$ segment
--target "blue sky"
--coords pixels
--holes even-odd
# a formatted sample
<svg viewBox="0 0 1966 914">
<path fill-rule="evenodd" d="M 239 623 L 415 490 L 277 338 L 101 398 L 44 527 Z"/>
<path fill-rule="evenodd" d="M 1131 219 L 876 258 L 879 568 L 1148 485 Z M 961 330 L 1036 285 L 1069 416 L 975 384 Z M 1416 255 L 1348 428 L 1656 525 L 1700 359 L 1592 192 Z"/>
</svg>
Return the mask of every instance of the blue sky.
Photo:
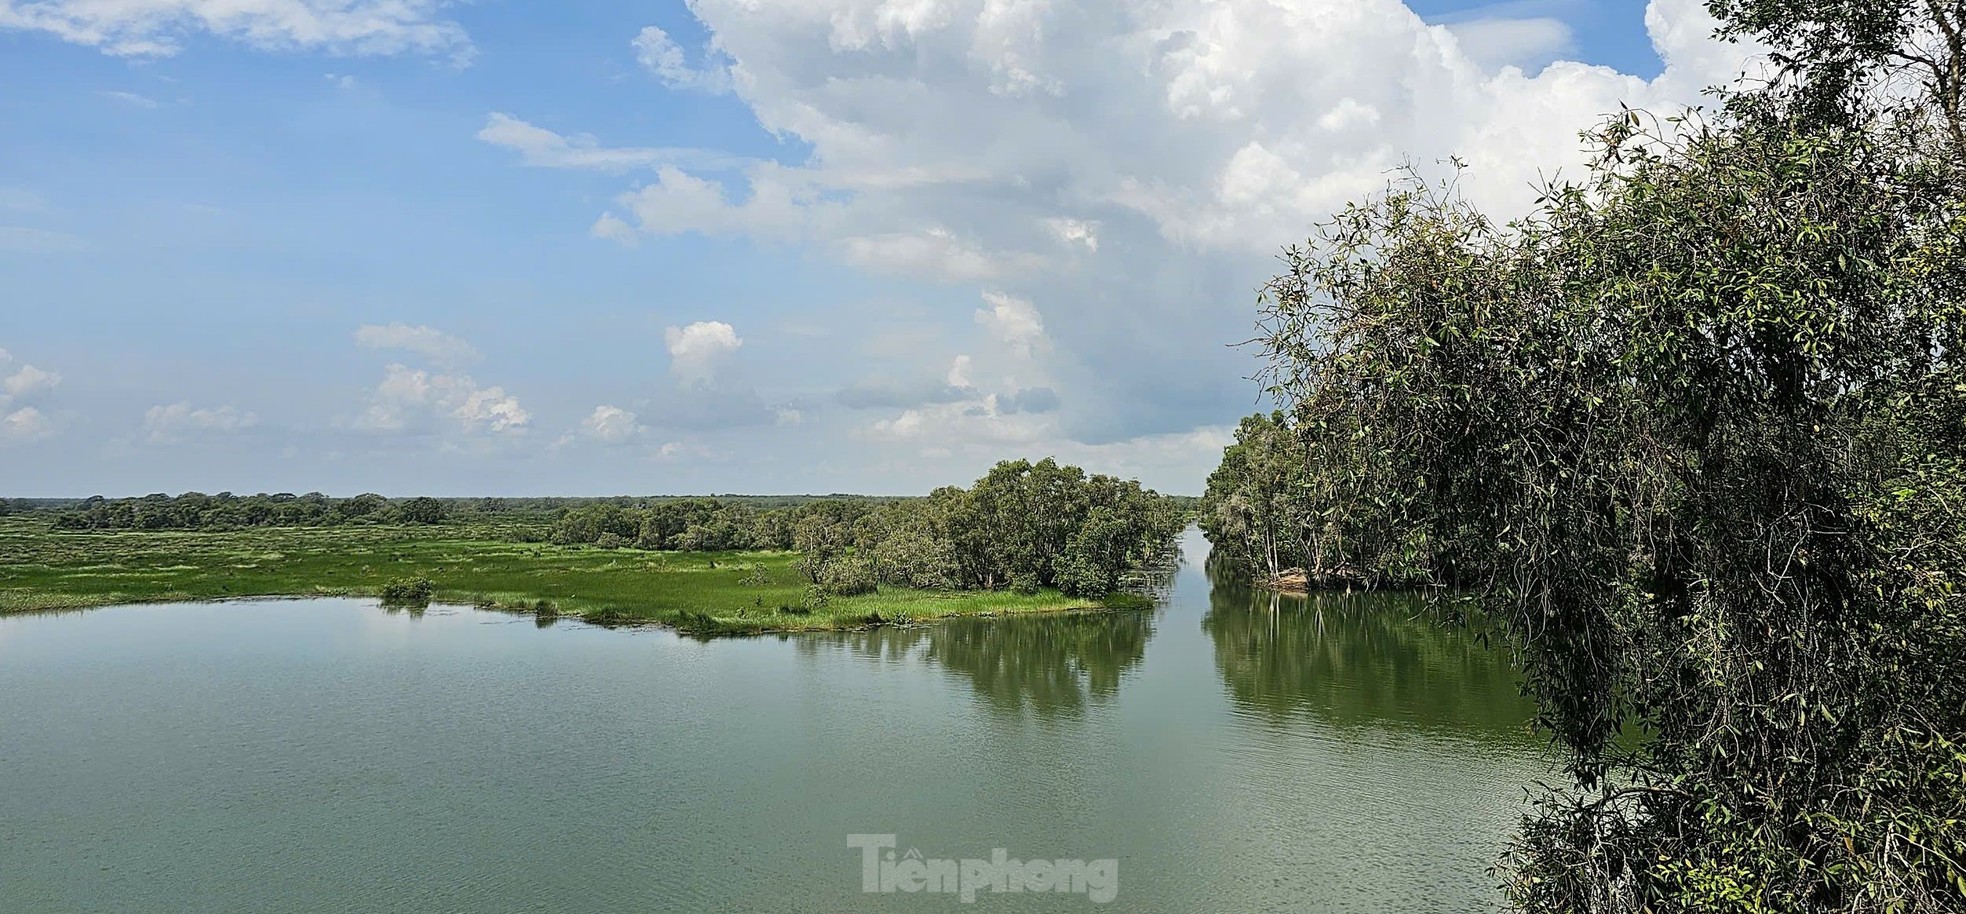
<svg viewBox="0 0 1966 914">
<path fill-rule="evenodd" d="M 1244 340 L 1271 255 L 1341 203 L 1382 185 L 1390 167 L 1462 156 L 1470 195 L 1501 211 L 1525 206 L 1531 182 L 1582 161 L 1575 134 L 1621 102 L 1657 108 L 1686 104 L 1738 67 L 1740 50 L 1713 44 L 1697 0 L 1536 0 L 1499 4 L 1341 0 L 1050 3 L 1003 0 L 714 0 L 659 4 L 300 0 L 288 2 L 0 0 L 0 477 L 7 496 L 238 490 L 475 494 L 858 491 L 906 493 L 972 478 L 999 457 L 1053 455 L 1175 492 L 1196 492 L 1238 416 L 1262 407 Z"/>
</svg>

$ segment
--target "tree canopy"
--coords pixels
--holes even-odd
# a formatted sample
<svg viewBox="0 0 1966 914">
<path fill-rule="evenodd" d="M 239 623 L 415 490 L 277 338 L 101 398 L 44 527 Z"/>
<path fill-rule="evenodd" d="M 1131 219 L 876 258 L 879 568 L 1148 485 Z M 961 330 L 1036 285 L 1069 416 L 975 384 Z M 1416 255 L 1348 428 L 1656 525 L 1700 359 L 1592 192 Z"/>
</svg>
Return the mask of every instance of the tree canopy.
<svg viewBox="0 0 1966 914">
<path fill-rule="evenodd" d="M 1247 557 L 1282 543 L 1308 563 L 1432 585 L 1432 599 L 1504 622 L 1545 726 L 1565 750 L 1576 788 L 1553 792 L 1528 822 L 1508 867 L 1514 901 L 1529 911 L 1951 911 L 1966 903 L 1966 496 L 1966 148 L 1958 134 L 1961 3 L 1718 0 L 1727 28 L 1774 44 L 1780 78 L 1730 94 L 1719 111 L 1661 122 L 1627 111 L 1591 136 L 1603 153 L 1587 182 L 1549 187 L 1530 216 L 1501 225 L 1441 185 L 1410 179 L 1343 211 L 1307 244 L 1284 251 L 1282 272 L 1264 288 L 1261 342 L 1289 414 L 1246 421 L 1210 489 L 1209 534 Z M 1930 77 L 1904 91 L 1906 61 Z"/>
</svg>

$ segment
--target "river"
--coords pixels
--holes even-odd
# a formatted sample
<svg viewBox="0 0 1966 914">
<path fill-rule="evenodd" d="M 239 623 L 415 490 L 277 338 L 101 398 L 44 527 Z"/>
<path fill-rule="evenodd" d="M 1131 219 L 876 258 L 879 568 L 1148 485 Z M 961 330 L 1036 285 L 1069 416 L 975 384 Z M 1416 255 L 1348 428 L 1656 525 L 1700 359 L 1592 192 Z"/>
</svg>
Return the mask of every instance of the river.
<svg viewBox="0 0 1966 914">
<path fill-rule="evenodd" d="M 1500 906 L 1491 868 L 1523 810 L 1524 789 L 1549 769 L 1506 660 L 1397 595 L 1279 598 L 1210 580 L 1202 566 L 1207 544 L 1192 533 L 1158 610 L 700 642 L 658 630 L 616 630 L 445 606 L 414 614 L 343 599 L 134 606 L 0 620 L 0 912 L 416 912 L 1243 911 L 1462 912 Z"/>
</svg>

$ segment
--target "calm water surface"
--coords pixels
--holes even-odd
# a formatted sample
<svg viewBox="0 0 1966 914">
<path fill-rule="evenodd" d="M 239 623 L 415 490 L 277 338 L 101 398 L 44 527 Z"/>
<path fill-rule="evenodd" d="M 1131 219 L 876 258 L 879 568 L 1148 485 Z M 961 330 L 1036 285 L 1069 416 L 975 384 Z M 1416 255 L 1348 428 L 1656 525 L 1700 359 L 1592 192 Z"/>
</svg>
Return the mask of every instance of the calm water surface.
<svg viewBox="0 0 1966 914">
<path fill-rule="evenodd" d="M 1200 567 L 1206 544 L 1190 535 L 1185 564 L 1156 612 L 971 622 L 859 633 L 696 642 L 659 631 L 616 631 L 459 609 L 393 614 L 361 600 L 322 600 L 134 607 L 0 620 L 0 912 L 360 912 L 1255 911 L 1460 912 L 1497 906 L 1489 868 L 1521 811 L 1524 787 L 1548 770 L 1505 661 L 1393 596 L 1280 599 L 1211 583 Z M 1102 907 L 1079 895 L 864 895 L 854 833 L 891 833 L 929 857 L 1117 858 L 1118 898 Z"/>
</svg>

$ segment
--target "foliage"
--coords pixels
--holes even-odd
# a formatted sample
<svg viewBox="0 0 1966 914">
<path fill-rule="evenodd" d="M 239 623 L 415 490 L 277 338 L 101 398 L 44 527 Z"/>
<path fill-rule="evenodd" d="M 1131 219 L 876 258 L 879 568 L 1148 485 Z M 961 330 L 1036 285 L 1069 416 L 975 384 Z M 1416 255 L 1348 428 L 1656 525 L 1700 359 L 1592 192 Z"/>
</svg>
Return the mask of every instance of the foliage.
<svg viewBox="0 0 1966 914">
<path fill-rule="evenodd" d="M 1211 487 L 1210 534 L 1259 559 L 1278 540 L 1310 558 L 1370 562 L 1376 575 L 1421 574 L 1445 609 L 1477 609 L 1506 623 L 1543 723 L 1565 748 L 1577 789 L 1547 796 L 1510 860 L 1514 900 L 1527 911 L 1945 911 L 1961 907 L 1966 876 L 1966 500 L 1966 200 L 1955 146 L 1930 127 L 1949 118 L 1946 99 L 1878 104 L 1859 78 L 1797 66 L 1795 82 L 1732 97 L 1716 118 L 1653 130 L 1629 113 L 1596 135 L 1606 152 L 1587 185 L 1550 187 L 1533 216 L 1498 226 L 1446 188 L 1409 181 L 1339 214 L 1265 289 L 1264 345 L 1302 447 L 1304 473 L 1264 469 L 1293 455 L 1264 423 L 1248 424 Z M 1717 3 L 1751 33 L 1771 29 L 1763 11 L 1800 9 L 1820 17 L 1914 14 L 1916 5 L 1771 2 Z M 1876 50 L 1855 45 L 1794 56 L 1872 66 Z M 1401 531 L 1395 543 L 1360 543 L 1357 531 Z M 1280 487 L 1294 507 L 1252 501 Z M 1774 28 L 1777 47 L 1811 40 Z"/>
<path fill-rule="evenodd" d="M 857 556 L 840 556 L 829 562 L 822 568 L 815 586 L 822 593 L 829 596 L 853 596 L 875 592 L 879 588 L 873 565 L 864 558 Z"/>
<path fill-rule="evenodd" d="M 225 492 L 214 495 L 192 492 L 174 497 L 162 494 L 111 500 L 97 496 L 85 500 L 56 516 L 55 527 L 65 530 L 190 530 L 282 526 L 322 526 L 371 519 L 379 512 L 368 499 L 380 496 L 361 496 L 336 502 L 319 493 L 237 496 Z"/>
<path fill-rule="evenodd" d="M 430 602 L 434 589 L 433 583 L 426 577 L 393 579 L 382 586 L 379 592 L 380 601 L 385 605 L 400 606 L 424 606 Z"/>
<path fill-rule="evenodd" d="M 620 624 L 666 623 L 702 636 L 779 631 L 860 628 L 870 614 L 915 620 L 1101 608 L 1109 602 L 1066 596 L 1053 589 L 1029 596 L 998 592 L 923 590 L 884 585 L 878 593 L 832 598 L 817 612 L 783 615 L 778 607 L 802 602 L 807 585 L 790 553 L 642 553 L 559 546 L 539 541 L 547 519 L 453 522 L 432 526 L 333 526 L 155 533 L 51 532 L 45 515 L 0 518 L 0 613 L 148 602 L 168 602 L 264 596 L 378 596 L 390 581 L 424 579 L 432 581 L 432 600 L 535 614 L 605 620 Z"/>
<path fill-rule="evenodd" d="M 1966 2 L 1946 0 L 1709 0 L 1709 7 L 1723 22 L 1722 34 L 1749 37 L 1771 45 L 1796 115 L 1832 127 L 1861 120 L 1879 103 L 1911 116 L 1944 137 L 1954 161 L 1966 157 Z M 1900 105 L 1893 97 L 1915 99 Z"/>
<path fill-rule="evenodd" d="M 1216 470 L 1211 473 L 1199 512 L 1199 522 L 1212 544 L 1211 561 L 1239 567 L 1244 575 L 1276 579 L 1295 569 L 1303 569 L 1309 583 L 1325 586 L 1401 586 L 1424 580 L 1426 570 L 1415 565 L 1421 532 L 1393 523 L 1394 515 L 1372 500 L 1351 497 L 1352 492 L 1339 484 L 1357 455 L 1352 449 L 1358 438 L 1304 434 L 1281 412 L 1244 418 Z"/>
<path fill-rule="evenodd" d="M 1123 579 L 1151 565 L 1167 550 L 1186 518 L 1181 504 L 1138 485 L 1049 460 L 1000 462 L 971 488 L 944 487 L 924 498 L 877 501 L 862 499 L 820 499 L 763 511 L 713 498 L 672 500 L 639 506 L 601 503 L 565 510 L 553 524 L 551 541 L 561 544 L 634 542 L 643 549 L 689 552 L 763 548 L 796 550 L 798 567 L 808 582 L 831 593 L 864 593 L 884 585 L 921 589 L 996 590 L 1015 586 L 1026 595 L 1053 587 L 1069 595 L 1098 598 L 1121 589 Z"/>
<path fill-rule="evenodd" d="M 444 517 L 450 517 L 450 509 L 444 508 L 444 503 L 426 495 L 419 495 L 403 502 L 403 506 L 396 510 L 403 523 L 444 523 Z"/>
</svg>

